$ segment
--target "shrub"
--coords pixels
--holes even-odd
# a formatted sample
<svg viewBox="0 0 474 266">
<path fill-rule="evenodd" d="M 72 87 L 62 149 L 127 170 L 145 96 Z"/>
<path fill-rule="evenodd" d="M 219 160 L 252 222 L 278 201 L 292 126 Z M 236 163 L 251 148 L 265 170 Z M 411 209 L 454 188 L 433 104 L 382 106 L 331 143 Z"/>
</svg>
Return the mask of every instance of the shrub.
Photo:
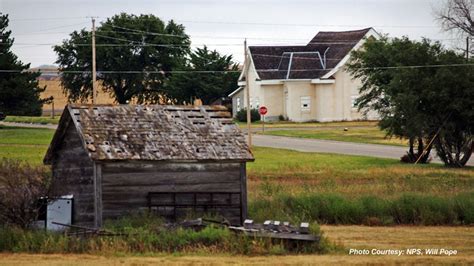
<svg viewBox="0 0 474 266">
<path fill-rule="evenodd" d="M 453 208 L 452 200 L 447 200 L 442 198 L 431 196 L 424 196 L 408 194 L 400 197 L 393 202 L 392 210 L 392 214 L 395 221 L 400 224 L 417 224 L 430 225 L 453 224 L 456 218 Z"/>
<path fill-rule="evenodd" d="M 284 116 L 283 115 L 279 115 L 278 117 L 279 121 L 288 121 L 288 119 Z"/>
<path fill-rule="evenodd" d="M 47 168 L 39 166 L 34 166 L 18 161 L 3 158 L 0 162 L 0 224 L 9 224 L 18 226 L 24 228 L 31 226 L 32 222 L 36 220 L 39 214 L 40 207 L 37 203 L 39 198 L 50 194 L 50 185 L 51 177 L 50 172 Z"/>
<path fill-rule="evenodd" d="M 236 119 L 241 122 L 247 122 L 247 109 L 243 108 L 244 109 L 239 110 L 236 115 Z M 252 109 L 250 110 L 251 116 L 251 122 L 260 121 L 260 113 L 259 115 L 258 109 Z"/>
<path fill-rule="evenodd" d="M 454 210 L 456 214 L 458 220 L 467 225 L 472 224 L 474 224 L 474 192 L 470 193 L 464 193 L 459 195 L 454 198 Z"/>
<path fill-rule="evenodd" d="M 394 199 L 387 199 L 374 196 L 365 196 L 353 198 L 348 198 L 341 195 L 329 193 L 294 195 L 280 193 L 268 198 L 249 202 L 249 216 L 256 220 L 275 219 L 287 219 L 293 222 L 308 221 L 316 221 L 320 223 L 335 224 L 357 224 L 378 225 L 401 224 L 430 225 L 447 225 L 470 224 L 474 223 L 474 193 L 466 193 L 451 197 L 440 197 L 415 194 L 404 194 Z"/>
</svg>

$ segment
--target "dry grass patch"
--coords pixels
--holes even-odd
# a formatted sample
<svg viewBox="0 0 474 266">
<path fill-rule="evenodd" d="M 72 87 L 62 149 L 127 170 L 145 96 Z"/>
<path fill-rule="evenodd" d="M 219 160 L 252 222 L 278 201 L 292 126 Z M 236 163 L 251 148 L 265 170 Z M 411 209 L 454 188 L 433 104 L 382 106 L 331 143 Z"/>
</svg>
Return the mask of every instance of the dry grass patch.
<svg viewBox="0 0 474 266">
<path fill-rule="evenodd" d="M 248 168 L 249 178 L 248 187 L 250 196 L 266 194 L 273 195 L 283 192 L 296 195 L 302 192 L 319 193 L 327 192 L 338 193 L 352 197 L 364 194 L 387 197 L 392 197 L 404 192 L 414 192 L 424 194 L 433 194 L 441 196 L 446 196 L 464 192 L 474 191 L 474 170 L 471 166 L 463 169 L 450 169 L 438 164 L 422 165 L 403 164 L 395 160 L 374 158 L 359 156 L 351 156 L 327 154 L 307 153 L 278 149 L 255 147 L 253 153 L 257 159 L 254 163 L 250 163 Z"/>
<path fill-rule="evenodd" d="M 428 248 L 435 248 L 456 249 L 461 256 L 470 256 L 474 260 L 474 227 L 464 226 L 449 227 L 445 226 L 402 226 L 380 227 L 356 226 L 338 226 L 322 225 L 321 228 L 330 240 L 344 245 L 346 249 L 353 248 L 359 248 L 396 249 L 419 248 L 423 249 Z"/>
<path fill-rule="evenodd" d="M 0 265 L 32 265 L 36 266 L 49 265 L 55 266 L 72 265 L 178 265 L 364 265 L 369 264 L 376 265 L 425 264 L 461 264 L 468 265 L 474 263 L 474 259 L 472 255 L 441 256 L 403 256 L 399 257 L 393 256 L 352 256 L 344 254 L 334 255 L 301 255 L 279 256 L 240 256 L 228 255 L 210 256 L 204 255 L 198 256 L 194 255 L 178 256 L 159 254 L 155 254 L 147 256 L 115 256 L 111 257 L 88 255 L 58 254 L 41 255 L 25 254 L 0 254 Z"/>
</svg>

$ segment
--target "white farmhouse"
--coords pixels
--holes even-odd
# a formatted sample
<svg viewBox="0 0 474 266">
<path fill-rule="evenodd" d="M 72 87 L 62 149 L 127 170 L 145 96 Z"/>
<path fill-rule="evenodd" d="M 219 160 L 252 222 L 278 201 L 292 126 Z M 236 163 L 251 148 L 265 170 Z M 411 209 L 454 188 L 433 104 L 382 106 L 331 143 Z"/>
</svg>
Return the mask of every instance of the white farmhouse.
<svg viewBox="0 0 474 266">
<path fill-rule="evenodd" d="M 248 72 L 251 108 L 257 108 L 263 105 L 269 108 L 265 120 L 278 120 L 280 116 L 295 122 L 314 121 L 325 122 L 329 121 L 356 120 L 367 119 L 372 120 L 378 117 L 374 114 L 369 114 L 365 116 L 355 108 L 354 101 L 359 95 L 360 80 L 353 80 L 344 67 L 349 59 L 351 51 L 359 49 L 367 38 L 379 38 L 378 33 L 370 27 L 362 30 L 335 32 L 319 32 L 306 46 L 250 46 L 248 50 L 250 61 Z M 246 76 L 243 71 L 239 79 L 239 88 L 229 95 L 232 99 L 234 117 L 240 109 L 246 108 Z"/>
</svg>

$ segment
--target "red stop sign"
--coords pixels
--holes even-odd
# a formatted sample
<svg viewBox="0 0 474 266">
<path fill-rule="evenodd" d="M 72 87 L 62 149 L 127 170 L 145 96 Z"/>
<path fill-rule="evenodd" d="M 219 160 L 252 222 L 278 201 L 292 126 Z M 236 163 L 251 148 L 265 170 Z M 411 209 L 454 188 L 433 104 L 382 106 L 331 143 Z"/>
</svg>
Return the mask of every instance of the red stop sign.
<svg viewBox="0 0 474 266">
<path fill-rule="evenodd" d="M 259 114 L 261 115 L 265 115 L 266 114 L 268 110 L 265 106 L 261 106 L 259 109 Z"/>
</svg>

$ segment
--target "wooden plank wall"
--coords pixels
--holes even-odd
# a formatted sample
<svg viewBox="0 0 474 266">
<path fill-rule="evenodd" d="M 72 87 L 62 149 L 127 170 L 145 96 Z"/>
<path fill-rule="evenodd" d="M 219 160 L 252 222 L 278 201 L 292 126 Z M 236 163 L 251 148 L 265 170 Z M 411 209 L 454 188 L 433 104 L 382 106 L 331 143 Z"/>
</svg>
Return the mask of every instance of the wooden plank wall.
<svg viewBox="0 0 474 266">
<path fill-rule="evenodd" d="M 94 200 L 93 177 L 93 163 L 88 156 L 82 145 L 82 142 L 73 124 L 74 123 L 70 123 L 63 141 L 55 156 L 52 161 L 53 177 L 53 193 L 58 196 L 71 194 L 74 196 L 73 215 L 73 223 L 79 225 L 94 226 Z"/>
<path fill-rule="evenodd" d="M 102 164 L 102 195 L 103 219 L 108 219 L 115 218 L 141 210 L 147 210 L 147 192 L 241 192 L 242 186 L 241 179 L 242 167 L 241 163 L 175 163 L 155 162 L 145 163 L 123 162 L 111 162 Z M 240 223 L 240 209 L 234 208 L 222 208 L 215 211 L 234 223 Z"/>
</svg>

